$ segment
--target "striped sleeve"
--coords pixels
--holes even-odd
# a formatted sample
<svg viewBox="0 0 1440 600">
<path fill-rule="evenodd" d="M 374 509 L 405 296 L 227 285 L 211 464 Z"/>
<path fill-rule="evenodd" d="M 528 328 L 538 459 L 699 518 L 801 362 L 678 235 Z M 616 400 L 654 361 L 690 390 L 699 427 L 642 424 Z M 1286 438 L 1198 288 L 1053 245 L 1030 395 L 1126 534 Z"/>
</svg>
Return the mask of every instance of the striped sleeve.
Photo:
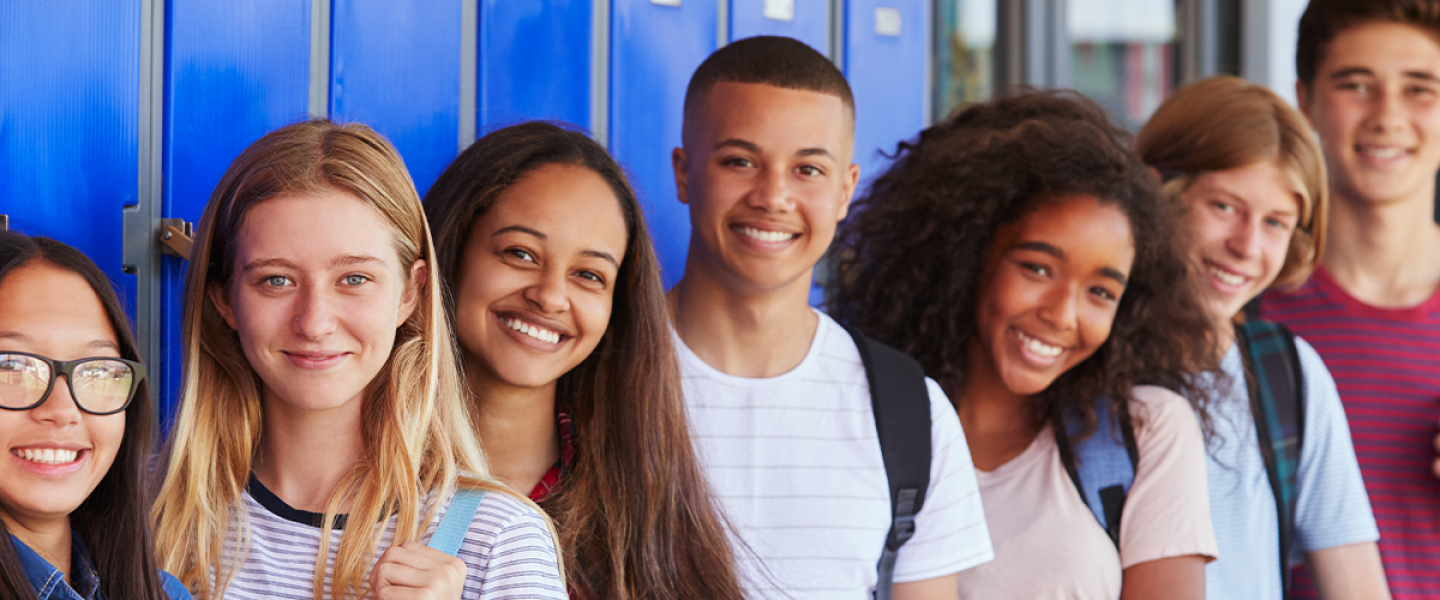
<svg viewBox="0 0 1440 600">
<path fill-rule="evenodd" d="M 1350 544 L 1377 541 L 1379 534 L 1364 486 L 1339 395 L 1332 377 L 1319 356 L 1307 342 L 1297 336 L 1296 344 L 1305 380 L 1305 428 L 1298 474 L 1296 519 L 1297 550 L 1311 552 Z"/>
<path fill-rule="evenodd" d="M 974 468 L 962 428 L 955 411 L 948 399 L 936 382 L 927 378 L 926 382 L 931 401 L 932 455 L 930 483 L 924 504 L 916 519 L 916 534 L 899 551 L 894 577 L 895 582 L 911 582 L 949 575 L 992 560 L 993 552 Z"/>
<path fill-rule="evenodd" d="M 555 543 L 550 531 L 539 512 L 530 505 L 501 492 L 489 492 L 481 504 L 458 554 L 468 567 L 463 600 L 565 600 L 567 596 L 560 576 Z"/>
</svg>

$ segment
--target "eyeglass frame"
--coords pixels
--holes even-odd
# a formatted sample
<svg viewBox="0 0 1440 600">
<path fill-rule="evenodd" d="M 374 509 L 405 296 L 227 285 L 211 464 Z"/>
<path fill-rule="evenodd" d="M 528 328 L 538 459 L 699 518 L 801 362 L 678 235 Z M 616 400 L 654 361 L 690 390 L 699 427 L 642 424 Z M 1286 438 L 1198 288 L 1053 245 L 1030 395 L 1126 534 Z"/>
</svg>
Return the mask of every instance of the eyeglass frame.
<svg viewBox="0 0 1440 600">
<path fill-rule="evenodd" d="M 59 361 L 41 355 L 25 352 L 0 350 L 0 355 L 22 355 L 37 359 L 47 364 L 51 373 L 47 387 L 39 400 L 29 406 L 19 407 L 11 407 L 0 405 L 0 409 L 12 411 L 30 410 L 38 407 L 49 399 L 60 375 L 65 375 L 72 400 L 79 411 L 95 416 L 108 416 L 124 412 L 134 400 L 141 384 L 147 375 L 145 366 L 138 362 L 122 358 L 108 357 L 90 357 L 67 361 Z M 120 362 L 129 366 L 135 375 L 125 402 L 118 409 L 108 412 L 98 412 L 90 410 L 83 406 L 76 396 L 73 384 L 73 375 L 75 367 L 83 363 L 102 360 Z"/>
</svg>

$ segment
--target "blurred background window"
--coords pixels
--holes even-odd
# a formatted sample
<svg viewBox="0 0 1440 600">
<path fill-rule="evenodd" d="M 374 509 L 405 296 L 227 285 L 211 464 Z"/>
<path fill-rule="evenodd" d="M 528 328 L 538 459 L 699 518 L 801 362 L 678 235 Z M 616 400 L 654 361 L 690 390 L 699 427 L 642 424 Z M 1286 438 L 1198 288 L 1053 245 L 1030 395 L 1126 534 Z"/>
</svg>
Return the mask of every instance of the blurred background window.
<svg viewBox="0 0 1440 600">
<path fill-rule="evenodd" d="M 995 48 L 997 24 L 997 0 L 939 0 L 936 7 L 936 50 L 934 90 L 935 120 L 941 120 L 957 107 L 969 103 L 988 100 L 993 96 L 995 83 Z"/>
<path fill-rule="evenodd" d="M 1131 130 L 1137 130 L 1178 84 L 1178 62 L 1177 7 L 1174 0 L 1068 0 L 1066 30 L 1070 41 L 1071 86 L 1097 101 Z"/>
</svg>

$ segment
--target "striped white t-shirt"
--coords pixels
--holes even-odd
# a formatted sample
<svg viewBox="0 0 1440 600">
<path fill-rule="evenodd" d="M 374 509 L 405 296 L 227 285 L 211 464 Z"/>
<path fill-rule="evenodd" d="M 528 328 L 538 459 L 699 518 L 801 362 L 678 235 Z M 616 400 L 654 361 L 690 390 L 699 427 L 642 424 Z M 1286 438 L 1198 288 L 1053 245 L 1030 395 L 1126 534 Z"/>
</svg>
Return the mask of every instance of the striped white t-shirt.
<svg viewBox="0 0 1440 600">
<path fill-rule="evenodd" d="M 807 355 L 794 370 L 773 378 L 745 378 L 728 375 L 709 366 L 674 336 L 680 358 L 689 419 L 699 455 L 714 493 L 739 537 L 737 556 L 750 598 L 866 599 L 877 581 L 876 567 L 890 524 L 890 500 L 865 371 L 852 337 L 829 317 L 819 312 L 820 323 Z M 992 559 L 992 550 L 971 458 L 956 413 L 937 384 L 927 379 L 931 405 L 932 461 L 930 485 L 911 540 L 899 552 L 894 580 L 898 582 L 918 581 L 952 574 Z"/>
<path fill-rule="evenodd" d="M 1207 566 L 1206 597 L 1211 600 L 1281 600 L 1278 515 L 1275 500 L 1259 445 L 1238 345 L 1232 345 L 1220 365 L 1228 377 L 1229 388 L 1217 391 L 1208 407 L 1215 432 L 1208 451 L 1207 468 L 1212 519 L 1220 556 Z M 1346 419 L 1335 383 L 1320 357 L 1308 343 L 1297 337 L 1296 344 L 1305 381 L 1305 420 L 1297 477 L 1294 550 L 1299 554 L 1350 544 L 1377 541 L 1379 534 L 1362 479 Z M 1213 388 L 1215 379 L 1208 377 L 1201 383 Z"/>
<path fill-rule="evenodd" d="M 467 574 L 462 600 L 566 599 L 566 592 L 561 584 L 553 538 L 538 512 L 504 493 L 492 492 L 485 494 L 457 554 L 467 565 Z M 274 599 L 312 600 L 312 575 L 322 531 L 323 515 L 291 508 L 252 477 L 242 500 L 249 519 L 249 549 L 224 594 L 225 600 Z M 390 546 L 397 518 L 391 516 L 375 558 Z M 232 564 L 237 548 L 233 529 L 225 544 L 223 564 Z M 443 509 L 431 519 L 419 541 L 428 542 L 443 515 Z M 340 530 L 332 534 L 328 562 L 332 566 L 340 543 Z M 330 598 L 329 580 L 330 570 L 327 566 L 326 598 Z"/>
</svg>

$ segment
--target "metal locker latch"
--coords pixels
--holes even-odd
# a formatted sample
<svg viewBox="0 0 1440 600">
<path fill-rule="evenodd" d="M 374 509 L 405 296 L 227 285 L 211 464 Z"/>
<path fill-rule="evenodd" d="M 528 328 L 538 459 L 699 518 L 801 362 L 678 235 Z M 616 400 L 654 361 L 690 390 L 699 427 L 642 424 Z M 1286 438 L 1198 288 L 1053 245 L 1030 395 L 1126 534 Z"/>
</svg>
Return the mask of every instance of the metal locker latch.
<svg viewBox="0 0 1440 600">
<path fill-rule="evenodd" d="M 162 252 L 189 260 L 193 242 L 193 223 L 176 218 L 160 219 L 160 227 L 159 240 L 162 245 Z"/>
<path fill-rule="evenodd" d="M 8 231 L 8 215 L 0 214 L 0 231 Z"/>
</svg>

